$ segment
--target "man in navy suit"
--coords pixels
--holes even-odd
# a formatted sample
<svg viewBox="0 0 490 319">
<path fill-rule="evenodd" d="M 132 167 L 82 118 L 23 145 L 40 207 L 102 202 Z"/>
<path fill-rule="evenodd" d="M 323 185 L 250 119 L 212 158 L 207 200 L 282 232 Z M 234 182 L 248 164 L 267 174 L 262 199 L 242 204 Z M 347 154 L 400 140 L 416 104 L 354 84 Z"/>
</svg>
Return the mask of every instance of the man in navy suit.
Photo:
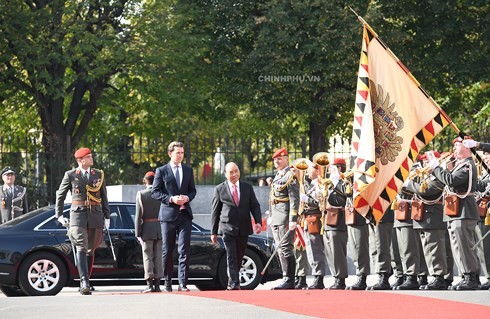
<svg viewBox="0 0 490 319">
<path fill-rule="evenodd" d="M 247 247 L 248 237 L 249 234 L 261 232 L 261 216 L 260 205 L 257 199 L 252 186 L 243 182 L 239 182 L 240 175 L 240 171 L 238 167 L 235 163 L 231 162 L 225 165 L 225 176 L 227 180 L 215 187 L 212 203 L 211 234 L 211 239 L 214 244 L 218 243 L 217 237 L 218 233 L 222 234 L 224 244 L 227 256 L 228 290 L 240 290 L 240 283 L 239 272 L 241 267 L 241 263 Z M 252 213 L 255 223 L 252 230 L 250 213 Z"/>
<path fill-rule="evenodd" d="M 193 217 L 190 202 L 196 197 L 196 190 L 192 168 L 181 163 L 184 157 L 184 146 L 182 142 L 173 141 L 168 145 L 168 154 L 170 158 L 170 162 L 156 169 L 155 176 L 151 191 L 151 197 L 161 201 L 159 216 L 159 220 L 161 224 L 163 244 L 162 252 L 163 266 L 163 274 L 165 282 L 164 291 L 171 292 L 172 288 L 173 262 L 173 253 L 176 242 L 176 236 L 178 239 L 178 250 L 179 258 L 178 271 L 179 291 L 189 291 L 187 284 L 189 269 L 190 247 L 191 237 L 192 221 Z"/>
</svg>

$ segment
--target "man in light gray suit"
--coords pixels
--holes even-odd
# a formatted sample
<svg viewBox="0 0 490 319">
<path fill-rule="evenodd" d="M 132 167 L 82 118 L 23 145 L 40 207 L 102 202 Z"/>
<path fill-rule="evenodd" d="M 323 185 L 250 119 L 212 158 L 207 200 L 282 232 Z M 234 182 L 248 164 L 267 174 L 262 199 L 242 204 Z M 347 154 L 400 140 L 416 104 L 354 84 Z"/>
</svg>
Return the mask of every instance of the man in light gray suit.
<svg viewBox="0 0 490 319">
<path fill-rule="evenodd" d="M 143 293 L 154 292 L 161 292 L 160 285 L 160 280 L 163 276 L 162 251 L 162 236 L 160 224 L 158 218 L 160 206 L 160 202 L 151 197 L 151 188 L 154 178 L 155 173 L 150 171 L 145 174 L 143 181 L 147 189 L 137 192 L 136 197 L 135 234 L 142 247 L 143 261 L 145 275 L 145 279 L 147 283 L 147 287 L 142 291 Z"/>
<path fill-rule="evenodd" d="M 212 203 L 211 232 L 211 240 L 214 244 L 218 243 L 218 234 L 222 234 L 224 244 L 227 256 L 227 263 L 228 283 L 227 290 L 240 290 L 240 284 L 239 271 L 241 267 L 241 263 L 247 247 L 248 235 L 254 233 L 260 233 L 262 228 L 260 205 L 257 199 L 252 186 L 249 184 L 239 181 L 240 175 L 240 171 L 238 167 L 235 163 L 231 162 L 225 165 L 225 176 L 227 180 L 215 187 Z M 250 214 L 252 214 L 255 222 L 252 230 L 252 224 Z"/>
</svg>

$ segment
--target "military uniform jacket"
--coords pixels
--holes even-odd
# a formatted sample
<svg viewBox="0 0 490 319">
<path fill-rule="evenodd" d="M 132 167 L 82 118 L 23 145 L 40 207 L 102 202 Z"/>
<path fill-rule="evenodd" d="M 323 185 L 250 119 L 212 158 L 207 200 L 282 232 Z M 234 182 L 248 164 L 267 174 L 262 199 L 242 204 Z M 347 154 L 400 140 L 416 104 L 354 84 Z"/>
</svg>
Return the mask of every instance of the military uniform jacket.
<svg viewBox="0 0 490 319">
<path fill-rule="evenodd" d="M 333 189 L 329 191 L 328 200 L 328 204 L 335 208 L 340 208 L 339 213 L 337 226 L 324 225 L 326 230 L 330 230 L 347 231 L 347 227 L 345 223 L 345 206 L 347 201 L 347 197 L 345 194 L 345 187 L 344 183 L 341 179 Z"/>
<path fill-rule="evenodd" d="M 471 183 L 470 194 L 464 198 L 460 198 L 459 207 L 459 216 L 453 217 L 449 217 L 449 220 L 460 219 L 470 219 L 479 220 L 479 217 L 476 203 L 474 195 L 473 195 L 476 189 L 477 181 L 477 172 L 475 164 L 472 158 L 469 157 L 460 161 L 455 168 L 451 171 L 446 170 L 439 166 L 435 168 L 432 174 L 440 181 L 448 187 L 450 192 L 460 194 L 466 193 L 468 189 L 468 183 Z M 470 172 L 471 171 L 472 178 L 470 181 Z"/>
<path fill-rule="evenodd" d="M 158 219 L 161 202 L 151 197 L 151 189 L 147 187 L 147 189 L 137 192 L 136 199 L 135 231 L 135 236 L 140 237 L 144 240 L 162 239 L 161 227 Z"/>
<path fill-rule="evenodd" d="M 317 179 L 313 181 L 306 181 L 305 184 L 305 191 L 308 197 L 308 201 L 305 204 L 305 209 L 303 213 L 305 215 L 321 215 L 322 213 L 319 209 L 319 203 L 317 197 L 318 193 L 316 193 L 320 190 L 316 187 L 317 183 Z"/>
<path fill-rule="evenodd" d="M 480 149 L 485 152 L 490 152 L 490 143 L 480 143 L 479 148 Z"/>
<path fill-rule="evenodd" d="M 413 229 L 446 229 L 447 225 L 445 219 L 446 215 L 443 213 L 442 194 L 444 186 L 438 179 L 433 178 L 426 181 L 427 183 L 427 188 L 422 192 L 420 189 L 421 183 L 412 180 L 406 185 L 406 189 L 414 194 L 418 195 L 419 199 L 424 202 L 423 217 L 421 221 L 413 220 Z M 436 201 L 436 203 L 432 202 Z"/>
<path fill-rule="evenodd" d="M 85 181 L 79 168 L 66 171 L 59 188 L 56 193 L 56 217 L 60 217 L 63 213 L 64 201 L 68 192 L 71 191 L 72 197 L 72 202 L 87 202 L 87 191 L 86 186 L 97 187 L 101 181 L 102 177 L 102 171 L 97 169 L 90 168 L 88 183 Z M 91 194 L 102 201 L 99 205 L 92 205 L 88 206 L 85 204 L 72 204 L 70 211 L 70 226 L 75 226 L 93 228 L 103 228 L 104 224 L 104 218 L 110 218 L 110 211 L 107 196 L 105 181 L 104 179 L 99 191 Z"/>
<path fill-rule="evenodd" d="M 276 175 L 271 185 L 270 197 L 271 207 L 270 213 L 272 225 L 284 225 L 291 221 L 297 222 L 299 203 L 299 186 L 295 177 L 289 167 L 287 167 Z"/>
<path fill-rule="evenodd" d="M 10 220 L 28 212 L 27 191 L 25 187 L 14 185 L 14 197 L 12 198 L 11 194 L 7 194 L 6 186 L 2 187 L 0 196 L 1 202 L 0 213 L 1 211 L 1 217 L 0 224 L 4 223 Z"/>
</svg>

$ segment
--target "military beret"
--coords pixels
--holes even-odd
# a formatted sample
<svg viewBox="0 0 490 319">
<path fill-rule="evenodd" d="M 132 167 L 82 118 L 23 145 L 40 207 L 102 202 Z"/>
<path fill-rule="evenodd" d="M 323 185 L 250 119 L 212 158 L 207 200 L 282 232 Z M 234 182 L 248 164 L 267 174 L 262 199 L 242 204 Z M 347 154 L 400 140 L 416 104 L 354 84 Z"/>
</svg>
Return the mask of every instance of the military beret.
<svg viewBox="0 0 490 319">
<path fill-rule="evenodd" d="M 81 148 L 77 150 L 74 155 L 75 158 L 82 158 L 87 155 L 91 154 L 91 152 L 89 148 Z"/>
<path fill-rule="evenodd" d="M 335 158 L 333 164 L 336 165 L 344 165 L 344 166 L 346 165 L 346 161 L 344 159 L 340 158 Z"/>
<path fill-rule="evenodd" d="M 420 154 L 417 156 L 417 160 L 418 160 L 422 161 L 427 160 L 427 154 L 423 153 L 423 154 L 418 153 Z"/>
<path fill-rule="evenodd" d="M 287 150 L 285 148 L 281 148 L 279 149 L 273 154 L 272 159 L 274 159 L 281 156 L 287 156 L 288 154 Z"/>
<path fill-rule="evenodd" d="M 8 166 L 4 168 L 1 172 L 1 176 L 3 176 L 7 174 L 10 174 L 11 173 L 15 175 L 15 172 L 12 167 Z"/>
<path fill-rule="evenodd" d="M 433 153 L 436 158 L 440 158 L 441 156 L 441 154 L 437 151 L 433 151 Z"/>
<path fill-rule="evenodd" d="M 144 177 L 147 178 L 147 177 L 151 177 L 155 176 L 155 173 L 152 171 L 148 171 L 145 175 Z"/>
</svg>

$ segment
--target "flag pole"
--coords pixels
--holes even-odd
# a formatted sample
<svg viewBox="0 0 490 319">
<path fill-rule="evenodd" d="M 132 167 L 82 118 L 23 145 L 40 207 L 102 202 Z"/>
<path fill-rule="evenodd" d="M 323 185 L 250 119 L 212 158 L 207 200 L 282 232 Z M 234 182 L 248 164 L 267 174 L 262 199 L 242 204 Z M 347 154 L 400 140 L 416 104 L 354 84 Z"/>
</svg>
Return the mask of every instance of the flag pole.
<svg viewBox="0 0 490 319">
<path fill-rule="evenodd" d="M 372 35 L 377 38 L 380 43 L 395 60 L 397 63 L 405 72 L 409 77 L 417 86 L 422 93 L 428 98 L 431 103 L 439 112 L 446 120 L 454 131 L 464 140 L 465 133 L 460 130 L 447 114 L 437 103 L 425 90 L 416 79 L 409 70 L 397 57 L 379 37 L 373 29 L 355 10 L 348 6 L 348 7 L 358 19 L 362 24 L 363 26 L 367 28 Z M 477 159 L 482 165 L 489 174 L 490 171 L 488 167 L 474 148 L 469 149 Z"/>
</svg>

